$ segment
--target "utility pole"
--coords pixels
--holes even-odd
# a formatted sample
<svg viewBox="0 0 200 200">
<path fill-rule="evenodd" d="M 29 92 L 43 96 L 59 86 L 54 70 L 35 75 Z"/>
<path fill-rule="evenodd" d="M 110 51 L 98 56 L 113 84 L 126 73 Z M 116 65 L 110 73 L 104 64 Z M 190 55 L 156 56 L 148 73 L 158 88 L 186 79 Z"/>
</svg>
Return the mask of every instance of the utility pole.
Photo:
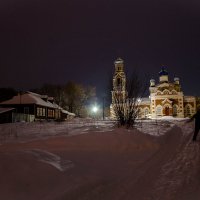
<svg viewBox="0 0 200 200">
<path fill-rule="evenodd" d="M 103 96 L 103 100 L 102 109 L 102 113 L 103 121 L 105 118 L 105 112 L 104 114 L 105 106 L 105 96 Z"/>
</svg>

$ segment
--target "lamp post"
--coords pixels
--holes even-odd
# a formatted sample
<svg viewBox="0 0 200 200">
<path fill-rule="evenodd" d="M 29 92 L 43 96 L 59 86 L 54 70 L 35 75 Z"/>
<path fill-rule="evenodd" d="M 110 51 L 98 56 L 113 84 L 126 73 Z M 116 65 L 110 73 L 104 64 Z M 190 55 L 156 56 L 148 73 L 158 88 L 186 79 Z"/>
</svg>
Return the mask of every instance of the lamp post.
<svg viewBox="0 0 200 200">
<path fill-rule="evenodd" d="M 102 109 L 102 113 L 103 121 L 105 118 L 105 112 L 104 114 L 105 108 L 105 97 L 103 95 L 103 100 Z"/>
</svg>

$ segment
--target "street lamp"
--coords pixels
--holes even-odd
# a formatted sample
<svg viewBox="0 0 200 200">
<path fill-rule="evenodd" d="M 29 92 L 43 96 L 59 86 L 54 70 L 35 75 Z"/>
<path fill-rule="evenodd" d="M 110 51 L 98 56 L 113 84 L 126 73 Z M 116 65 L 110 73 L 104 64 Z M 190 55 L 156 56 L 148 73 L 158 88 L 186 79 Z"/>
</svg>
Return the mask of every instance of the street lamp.
<svg viewBox="0 0 200 200">
<path fill-rule="evenodd" d="M 93 106 L 92 110 L 94 114 L 96 114 L 98 110 L 98 108 L 95 104 L 95 106 Z"/>
<path fill-rule="evenodd" d="M 98 108 L 95 104 L 92 108 L 93 116 L 94 120 L 94 124 L 96 124 L 96 113 L 98 112 Z"/>
</svg>

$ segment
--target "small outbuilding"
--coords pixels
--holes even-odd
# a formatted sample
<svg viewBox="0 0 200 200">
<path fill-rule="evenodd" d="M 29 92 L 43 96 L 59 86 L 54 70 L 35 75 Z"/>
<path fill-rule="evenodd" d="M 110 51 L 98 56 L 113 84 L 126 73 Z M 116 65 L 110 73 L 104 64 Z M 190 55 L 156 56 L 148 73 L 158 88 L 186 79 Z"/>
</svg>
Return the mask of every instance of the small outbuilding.
<svg viewBox="0 0 200 200">
<path fill-rule="evenodd" d="M 1 108 L 0 106 L 0 123 L 12 123 L 13 121 L 13 113 L 14 115 L 15 108 Z"/>
</svg>

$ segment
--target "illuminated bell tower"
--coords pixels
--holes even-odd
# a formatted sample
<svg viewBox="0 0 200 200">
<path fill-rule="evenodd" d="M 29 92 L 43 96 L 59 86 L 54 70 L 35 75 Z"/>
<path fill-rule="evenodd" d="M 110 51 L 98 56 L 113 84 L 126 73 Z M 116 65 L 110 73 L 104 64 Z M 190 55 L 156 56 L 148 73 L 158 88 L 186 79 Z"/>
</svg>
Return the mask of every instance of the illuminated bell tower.
<svg viewBox="0 0 200 200">
<path fill-rule="evenodd" d="M 115 68 L 115 72 L 113 78 L 113 82 L 112 99 L 112 103 L 114 103 L 125 102 L 127 96 L 126 85 L 126 76 L 124 70 L 124 61 L 120 58 L 119 58 L 114 62 Z M 117 102 L 116 101 L 117 98 Z"/>
</svg>

